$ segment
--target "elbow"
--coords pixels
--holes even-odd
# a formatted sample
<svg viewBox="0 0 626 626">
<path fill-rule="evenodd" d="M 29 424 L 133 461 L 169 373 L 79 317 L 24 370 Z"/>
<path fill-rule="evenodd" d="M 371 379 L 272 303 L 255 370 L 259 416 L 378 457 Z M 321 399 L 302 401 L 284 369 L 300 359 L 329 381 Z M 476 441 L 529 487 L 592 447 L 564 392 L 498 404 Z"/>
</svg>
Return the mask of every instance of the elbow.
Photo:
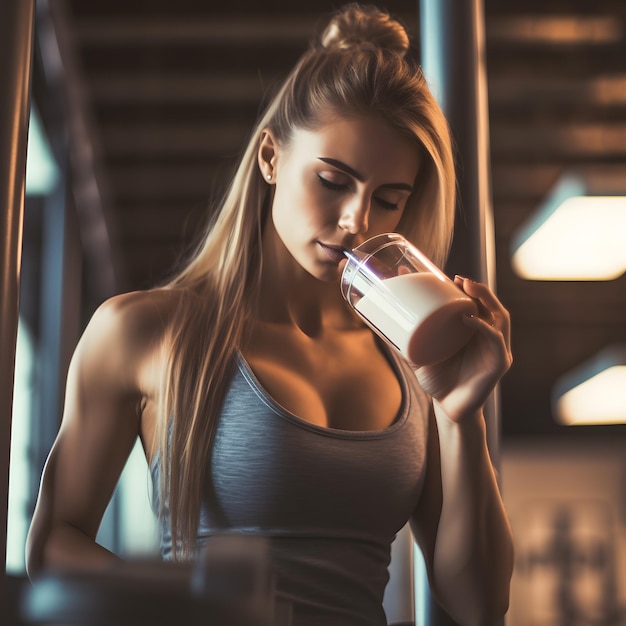
<svg viewBox="0 0 626 626">
<path fill-rule="evenodd" d="M 44 570 L 44 556 L 45 538 L 39 533 L 31 527 L 27 539 L 25 549 L 25 563 L 27 576 L 32 581 L 36 579 Z"/>
<path fill-rule="evenodd" d="M 513 574 L 515 557 L 513 537 L 509 527 L 507 534 L 503 534 L 490 559 L 479 570 L 479 575 L 474 575 L 474 593 L 475 603 L 469 603 L 473 610 L 464 621 L 458 622 L 464 626 L 490 626 L 500 623 L 509 609 L 511 581 Z"/>
<path fill-rule="evenodd" d="M 48 566 L 50 546 L 53 539 L 53 531 L 54 527 L 50 520 L 47 516 L 41 514 L 40 510 L 36 507 L 28 532 L 25 544 L 25 564 L 27 577 L 32 581 L 42 575 Z"/>
<path fill-rule="evenodd" d="M 476 596 L 479 600 L 474 607 L 474 614 L 465 622 L 460 622 L 465 626 L 491 626 L 500 623 L 509 609 L 511 580 L 513 572 L 513 552 L 512 547 L 507 552 L 506 558 L 503 559 L 499 567 L 493 567 L 483 578 L 483 583 L 477 590 Z"/>
<path fill-rule="evenodd" d="M 441 593 L 437 595 L 442 599 L 441 606 L 459 626 L 494 626 L 500 623 L 509 609 L 511 580 L 513 571 L 513 552 L 511 547 L 499 562 L 491 562 L 488 566 L 479 569 L 473 568 L 471 574 L 464 576 L 465 583 L 457 586 L 454 591 L 448 590 L 444 599 Z"/>
<path fill-rule="evenodd" d="M 482 614 L 477 615 L 473 620 L 467 622 L 467 626 L 495 626 L 501 623 L 508 610 L 509 606 L 508 593 L 506 599 L 499 603 L 490 603 L 493 605 Z"/>
<path fill-rule="evenodd" d="M 503 585 L 501 590 L 494 590 L 493 596 L 488 600 L 482 610 L 477 613 L 472 620 L 467 623 L 467 626 L 494 626 L 501 622 L 508 610 L 509 606 L 509 585 Z"/>
<path fill-rule="evenodd" d="M 39 577 L 43 570 L 43 560 L 40 555 L 37 555 L 32 552 L 27 550 L 26 555 L 25 562 L 25 566 L 26 572 L 28 579 L 32 582 Z"/>
<path fill-rule="evenodd" d="M 508 610 L 509 606 L 509 597 L 507 593 L 497 597 L 491 597 L 483 602 L 477 602 L 469 606 L 465 604 L 451 607 L 447 611 L 450 617 L 460 626 L 495 626 L 500 624 Z"/>
<path fill-rule="evenodd" d="M 476 595 L 473 602 L 468 602 L 448 603 L 448 606 L 441 606 L 451 619 L 460 626 L 495 626 L 500 624 L 508 610 L 509 606 L 509 594 L 507 589 L 505 593 L 500 593 L 496 591 L 488 597 Z"/>
<path fill-rule="evenodd" d="M 481 595 L 482 601 L 476 604 L 474 615 L 462 626 L 492 626 L 500 623 L 509 609 L 511 572 L 509 575 L 501 574 L 498 580 L 492 580 L 491 584 L 486 588 L 481 590 Z"/>
</svg>

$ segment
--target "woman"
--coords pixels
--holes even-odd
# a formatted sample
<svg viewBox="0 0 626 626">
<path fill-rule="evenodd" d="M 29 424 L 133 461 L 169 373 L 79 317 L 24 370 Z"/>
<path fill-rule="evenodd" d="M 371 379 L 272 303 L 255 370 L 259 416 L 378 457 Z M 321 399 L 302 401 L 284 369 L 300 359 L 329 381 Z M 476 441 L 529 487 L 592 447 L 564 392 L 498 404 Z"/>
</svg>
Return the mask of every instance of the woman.
<svg viewBox="0 0 626 626">
<path fill-rule="evenodd" d="M 319 40 L 304 54 L 258 123 L 221 207 L 193 258 L 169 284 L 155 290 L 120 295 L 103 304 L 94 315 L 78 345 L 69 370 L 64 420 L 46 466 L 28 543 L 28 572 L 33 577 L 45 567 L 99 567 L 117 558 L 95 543 L 96 531 L 127 456 L 139 435 L 152 468 L 165 559 L 188 560 L 209 536 L 222 532 L 259 534 L 269 537 L 279 596 L 293 607 L 294 625 L 386 624 L 382 603 L 391 541 L 408 519 L 424 554 L 434 596 L 459 624 L 492 624 L 506 612 L 512 564 L 511 534 L 486 445 L 482 405 L 511 363 L 508 314 L 486 286 L 458 277 L 455 283 L 478 303 L 480 314 L 464 321 L 477 332 L 462 351 L 444 363 L 413 371 L 354 316 L 340 296 L 341 247 L 351 248 L 379 233 L 399 231 L 438 263 L 444 262 L 452 235 L 455 181 L 449 129 L 418 68 L 406 57 L 409 41 L 403 26 L 375 8 L 349 5 L 334 16 Z"/>
</svg>

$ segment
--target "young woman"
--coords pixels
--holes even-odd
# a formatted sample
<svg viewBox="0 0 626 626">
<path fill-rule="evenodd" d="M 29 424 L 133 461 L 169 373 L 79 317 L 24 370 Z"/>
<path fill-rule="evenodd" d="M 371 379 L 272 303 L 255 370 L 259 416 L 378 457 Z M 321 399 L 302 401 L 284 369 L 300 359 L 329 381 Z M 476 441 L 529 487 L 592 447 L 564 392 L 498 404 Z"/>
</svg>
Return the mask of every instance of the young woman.
<svg viewBox="0 0 626 626">
<path fill-rule="evenodd" d="M 223 532 L 260 534 L 269 538 L 279 597 L 292 605 L 295 626 L 386 623 L 382 606 L 391 541 L 409 519 L 423 552 L 434 596 L 459 624 L 492 624 L 506 612 L 512 564 L 511 534 L 487 448 L 482 406 L 511 363 L 508 314 L 488 287 L 457 276 L 455 283 L 478 303 L 480 314 L 464 321 L 477 331 L 465 349 L 442 364 L 413 370 L 355 317 L 340 295 L 341 247 L 351 248 L 379 233 L 399 231 L 439 264 L 445 260 L 452 234 L 455 182 L 448 127 L 418 68 L 406 55 L 409 43 L 404 27 L 376 8 L 350 5 L 335 15 L 320 38 L 302 57 L 258 123 L 221 207 L 192 260 L 165 287 L 121 295 L 101 305 L 78 344 L 69 372 L 64 419 L 46 466 L 27 547 L 30 576 L 50 567 L 101 567 L 117 557 L 95 543 L 97 528 L 130 450 L 139 435 L 152 470 L 165 558 L 190 559 L 208 537 Z"/>
</svg>

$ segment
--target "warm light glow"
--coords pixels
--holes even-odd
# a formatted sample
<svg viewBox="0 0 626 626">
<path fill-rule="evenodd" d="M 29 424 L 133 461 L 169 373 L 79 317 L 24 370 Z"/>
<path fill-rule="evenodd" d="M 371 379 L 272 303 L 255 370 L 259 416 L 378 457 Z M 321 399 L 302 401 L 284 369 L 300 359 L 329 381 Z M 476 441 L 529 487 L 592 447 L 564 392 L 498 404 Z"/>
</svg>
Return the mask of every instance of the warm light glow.
<svg viewBox="0 0 626 626">
<path fill-rule="evenodd" d="M 602 44 L 619 42 L 623 35 L 623 27 L 621 21 L 615 16 L 565 15 L 529 15 L 510 18 L 492 18 L 488 21 L 487 30 L 490 39 L 527 43 L 562 44 L 568 45 L 579 44 Z"/>
<path fill-rule="evenodd" d="M 626 365 L 615 365 L 602 371 L 569 390 L 557 400 L 556 405 L 557 420 L 564 425 L 626 424 Z"/>
<path fill-rule="evenodd" d="M 626 76 L 623 74 L 615 74 L 617 75 L 602 76 L 589 82 L 589 90 L 592 97 L 591 101 L 597 102 L 604 105 L 617 105 L 626 103 Z"/>
<path fill-rule="evenodd" d="M 534 280 L 611 280 L 620 277 L 626 270 L 626 196 L 579 196 L 567 198 L 538 225 L 520 237 L 522 241 L 514 251 L 512 258 L 513 269 L 521 277 Z"/>
</svg>

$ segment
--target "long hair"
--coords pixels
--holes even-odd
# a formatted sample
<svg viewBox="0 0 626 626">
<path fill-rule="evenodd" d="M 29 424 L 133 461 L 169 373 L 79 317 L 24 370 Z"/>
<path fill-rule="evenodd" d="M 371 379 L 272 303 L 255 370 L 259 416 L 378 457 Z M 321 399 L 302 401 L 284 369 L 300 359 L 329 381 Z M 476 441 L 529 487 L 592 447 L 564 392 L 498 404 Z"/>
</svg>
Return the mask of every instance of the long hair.
<svg viewBox="0 0 626 626">
<path fill-rule="evenodd" d="M 280 145 L 288 145 L 294 129 L 315 130 L 331 115 L 347 118 L 366 115 L 381 118 L 411 138 L 421 156 L 416 188 L 405 208 L 398 230 L 439 264 L 443 263 L 449 250 L 454 219 L 455 179 L 450 135 L 445 118 L 431 94 L 419 67 L 408 57 L 409 41 L 406 30 L 386 13 L 376 8 L 351 3 L 335 14 L 320 37 L 313 42 L 295 66 L 254 128 L 237 170 L 214 218 L 192 258 L 164 288 L 180 291 L 179 306 L 169 326 L 165 367 L 158 406 L 159 461 L 161 470 L 160 515 L 167 502 L 174 559 L 185 559 L 194 555 L 203 486 L 210 477 L 211 448 L 219 414 L 232 372 L 234 352 L 241 346 L 257 299 L 261 264 L 261 234 L 272 203 L 272 188 L 264 181 L 257 164 L 257 153 L 263 131 L 270 128 Z"/>
</svg>

